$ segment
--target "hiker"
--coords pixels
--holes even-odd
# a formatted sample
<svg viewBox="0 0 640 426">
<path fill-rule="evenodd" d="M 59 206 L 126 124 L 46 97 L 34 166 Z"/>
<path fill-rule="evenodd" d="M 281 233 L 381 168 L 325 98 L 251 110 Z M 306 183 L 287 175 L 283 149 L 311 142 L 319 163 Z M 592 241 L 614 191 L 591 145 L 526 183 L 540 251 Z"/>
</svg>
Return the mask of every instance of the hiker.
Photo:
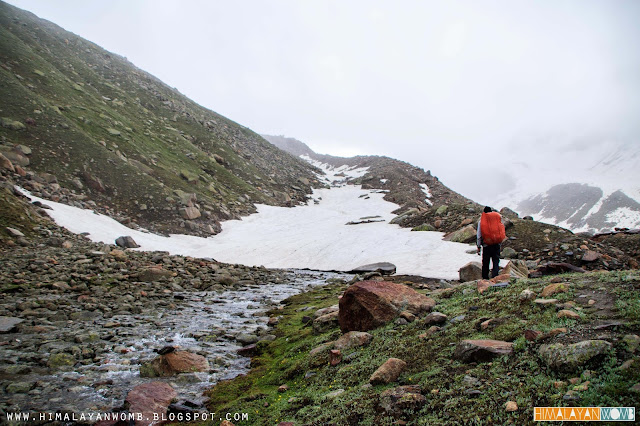
<svg viewBox="0 0 640 426">
<path fill-rule="evenodd" d="M 482 279 L 489 279 L 489 263 L 492 262 L 492 277 L 498 276 L 499 272 L 500 250 L 500 244 L 506 239 L 505 228 L 502 222 L 501 216 L 498 212 L 494 212 L 491 207 L 486 206 L 477 227 L 477 248 L 479 255 L 482 247 Z"/>
</svg>

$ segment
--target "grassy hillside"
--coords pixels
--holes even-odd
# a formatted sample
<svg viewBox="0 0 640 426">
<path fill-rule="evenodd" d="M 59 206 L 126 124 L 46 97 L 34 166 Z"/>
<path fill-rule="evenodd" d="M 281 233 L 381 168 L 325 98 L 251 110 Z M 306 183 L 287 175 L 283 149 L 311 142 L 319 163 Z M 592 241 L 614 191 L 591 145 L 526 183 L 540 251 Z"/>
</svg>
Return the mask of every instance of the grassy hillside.
<svg viewBox="0 0 640 426">
<path fill-rule="evenodd" d="M 437 304 L 434 310 L 446 314 L 449 320 L 433 333 L 421 318 L 407 324 L 393 323 L 370 332 L 374 338 L 367 347 L 343 351 L 341 364 L 315 366 L 310 351 L 322 344 L 337 339 L 341 334 L 337 326 L 321 334 L 314 334 L 309 323 L 303 321 L 317 309 L 335 304 L 346 286 L 337 284 L 290 298 L 284 310 L 274 311 L 270 314 L 281 319 L 275 329 L 276 340 L 261 347 L 261 353 L 252 359 L 253 370 L 250 374 L 219 384 L 210 391 L 210 408 L 218 412 L 249 412 L 251 425 L 273 425 L 287 420 L 297 425 L 395 424 L 399 420 L 414 424 L 532 424 L 534 406 L 637 406 L 638 391 L 629 389 L 640 381 L 638 337 L 640 330 L 640 277 L 637 272 L 604 272 L 582 275 L 562 275 L 567 291 L 553 295 L 557 304 L 574 303 L 579 319 L 558 318 L 556 305 L 541 306 L 529 301 L 521 302 L 518 295 L 527 288 L 539 295 L 550 282 L 541 279 L 512 281 L 509 287 L 493 290 L 480 294 L 468 285 L 430 292 Z M 603 339 L 613 344 L 605 353 L 573 370 L 555 370 L 547 366 L 538 353 L 542 344 L 579 342 L 590 339 Z M 485 363 L 466 363 L 453 359 L 454 348 L 462 339 L 494 339 L 513 342 L 514 353 Z M 417 385 L 426 400 L 423 405 L 401 409 L 393 416 L 381 408 L 381 394 L 386 390 L 400 385 Z M 407 367 L 396 382 L 388 385 L 369 385 L 369 377 L 389 356 L 405 360 Z M 543 337 L 535 341 L 527 341 L 524 330 L 540 331 Z M 507 401 L 516 402 L 518 409 L 512 412 L 506 410 Z M 282 384 L 289 387 L 284 393 L 278 390 Z M 554 335 L 550 330 L 567 328 Z M 492 319 L 486 328 L 480 324 Z"/>
<path fill-rule="evenodd" d="M 0 128 L 1 152 L 7 152 L 18 143 L 31 148 L 28 169 L 54 174 L 61 186 L 87 195 L 98 204 L 99 209 L 118 212 L 143 225 L 170 232 L 184 226 L 180 213 L 182 192 L 196 194 L 198 207 L 204 218 L 219 220 L 246 214 L 254 210 L 253 203 L 284 205 L 303 201 L 315 179 L 311 167 L 274 147 L 252 131 L 200 106 L 126 60 L 27 12 L 0 2 L 0 113 L 2 120 Z"/>
</svg>

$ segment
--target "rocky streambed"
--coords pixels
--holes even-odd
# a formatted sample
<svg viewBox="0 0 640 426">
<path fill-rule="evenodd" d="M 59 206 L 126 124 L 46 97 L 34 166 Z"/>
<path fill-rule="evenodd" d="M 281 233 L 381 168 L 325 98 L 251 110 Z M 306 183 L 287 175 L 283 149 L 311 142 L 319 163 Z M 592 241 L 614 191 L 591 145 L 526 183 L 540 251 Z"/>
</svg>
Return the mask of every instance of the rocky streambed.
<svg viewBox="0 0 640 426">
<path fill-rule="evenodd" d="M 3 251 L 0 261 L 0 284 L 2 288 L 0 307 L 0 408 L 6 412 L 107 412 L 122 406 L 127 393 L 137 385 L 159 379 L 140 377 L 140 366 L 157 357 L 160 349 L 171 346 L 206 357 L 210 367 L 208 371 L 184 373 L 160 379 L 169 383 L 178 392 L 178 402 L 198 410 L 204 403 L 203 390 L 219 381 L 248 371 L 249 359 L 236 353 L 241 346 L 276 337 L 269 334 L 265 312 L 290 296 L 340 276 L 329 273 L 287 270 L 274 271 L 263 268 L 221 264 L 212 260 L 122 250 L 112 245 L 98 245 L 62 231 L 43 228 L 38 230 L 42 237 L 34 242 L 23 240 L 20 245 Z"/>
</svg>

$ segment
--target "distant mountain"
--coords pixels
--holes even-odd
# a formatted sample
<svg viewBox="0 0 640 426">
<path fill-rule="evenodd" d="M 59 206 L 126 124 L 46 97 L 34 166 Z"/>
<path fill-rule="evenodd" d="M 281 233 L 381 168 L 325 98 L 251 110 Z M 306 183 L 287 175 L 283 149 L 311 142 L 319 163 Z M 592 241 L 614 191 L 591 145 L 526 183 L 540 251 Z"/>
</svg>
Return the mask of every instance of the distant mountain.
<svg viewBox="0 0 640 426">
<path fill-rule="evenodd" d="M 305 202 L 313 185 L 318 185 L 313 166 L 275 148 L 251 130 L 197 104 L 151 75 L 137 68 L 127 60 L 28 12 L 0 1 L 0 153 L 19 166 L 18 183 L 40 196 L 90 208 L 109 214 L 132 226 L 140 225 L 156 231 L 203 234 L 219 232 L 219 220 L 234 218 L 256 211 L 254 204 L 289 205 Z"/>
<path fill-rule="evenodd" d="M 608 142 L 587 144 L 579 143 L 559 149 L 545 145 L 535 153 L 519 153 L 520 157 L 526 155 L 529 160 L 526 166 L 516 161 L 504 167 L 506 172 L 515 179 L 517 189 L 502 196 L 495 204 L 509 206 L 522 215 L 531 215 L 537 220 L 559 225 L 577 232 L 589 232 L 594 233 L 611 231 L 616 228 L 640 228 L 640 148 L 637 144 Z"/>
</svg>

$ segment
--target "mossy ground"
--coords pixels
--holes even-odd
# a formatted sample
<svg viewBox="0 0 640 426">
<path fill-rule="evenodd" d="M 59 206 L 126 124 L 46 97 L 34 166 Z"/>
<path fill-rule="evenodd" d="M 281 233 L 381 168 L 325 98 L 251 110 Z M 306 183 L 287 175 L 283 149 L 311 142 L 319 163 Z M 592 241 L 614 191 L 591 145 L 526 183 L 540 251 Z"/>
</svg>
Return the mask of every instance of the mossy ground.
<svg viewBox="0 0 640 426">
<path fill-rule="evenodd" d="M 523 304 L 518 301 L 519 293 L 527 288 L 539 293 L 549 282 L 543 279 L 514 281 L 508 287 L 487 291 L 481 295 L 467 286 L 431 292 L 437 303 L 435 310 L 445 313 L 450 321 L 442 330 L 425 339 L 418 338 L 427 328 L 421 319 L 405 325 L 391 324 L 370 332 L 375 337 L 368 347 L 342 353 L 349 359 L 334 367 L 327 365 L 317 368 L 310 366 L 308 354 L 312 348 L 341 336 L 337 328 L 320 335 L 314 335 L 310 326 L 303 324 L 302 318 L 320 308 L 335 304 L 346 285 L 332 285 L 290 298 L 283 309 L 270 314 L 282 317 L 275 330 L 278 339 L 262 346 L 262 353 L 252 360 L 253 369 L 248 375 L 220 383 L 209 392 L 211 410 L 218 412 L 249 412 L 249 421 L 241 424 L 271 425 L 290 420 L 296 424 L 393 424 L 397 419 L 386 417 L 379 407 L 379 394 L 385 389 L 399 385 L 418 384 L 428 401 L 419 412 L 405 412 L 402 418 L 412 424 L 532 424 L 534 406 L 567 406 L 562 396 L 575 386 L 570 384 L 555 388 L 554 382 L 580 376 L 582 372 L 558 372 L 547 368 L 537 356 L 538 342 L 529 342 L 522 335 L 527 328 L 544 332 L 563 326 L 570 331 L 544 342 L 570 342 L 603 337 L 614 344 L 607 356 L 583 367 L 593 371 L 588 389 L 579 393 L 578 406 L 637 406 L 638 397 L 627 390 L 640 380 L 640 368 L 622 370 L 618 367 L 626 360 L 634 358 L 638 364 L 638 354 L 632 354 L 621 339 L 624 334 L 640 332 L 640 276 L 636 271 L 566 275 L 562 278 L 570 283 L 568 292 L 553 295 L 561 302 L 576 301 L 582 320 L 558 319 L 554 306 L 544 308 L 529 302 Z M 451 359 L 455 346 L 460 340 L 481 338 L 511 341 L 514 345 L 514 353 L 489 363 L 467 364 Z M 390 357 L 399 357 L 409 364 L 395 384 L 365 387 L 371 374 Z M 501 318 L 499 325 L 482 331 L 478 324 L 489 318 Z M 614 321 L 624 324 L 612 328 L 595 329 L 595 325 Z M 517 401 L 519 409 L 515 412 L 505 412 L 505 402 Z M 471 387 L 464 383 L 464 376 L 474 376 L 481 384 Z M 337 389 L 344 389 L 343 393 L 334 397 L 326 396 Z M 464 392 L 470 389 L 481 391 L 476 397 Z M 278 387 L 284 384 L 290 386 L 286 392 L 278 392 Z M 454 322 L 450 320 L 464 314 L 464 319 Z M 594 306 L 587 303 L 590 299 L 598 301 Z M 316 374 L 305 379 L 308 372 Z"/>
</svg>

